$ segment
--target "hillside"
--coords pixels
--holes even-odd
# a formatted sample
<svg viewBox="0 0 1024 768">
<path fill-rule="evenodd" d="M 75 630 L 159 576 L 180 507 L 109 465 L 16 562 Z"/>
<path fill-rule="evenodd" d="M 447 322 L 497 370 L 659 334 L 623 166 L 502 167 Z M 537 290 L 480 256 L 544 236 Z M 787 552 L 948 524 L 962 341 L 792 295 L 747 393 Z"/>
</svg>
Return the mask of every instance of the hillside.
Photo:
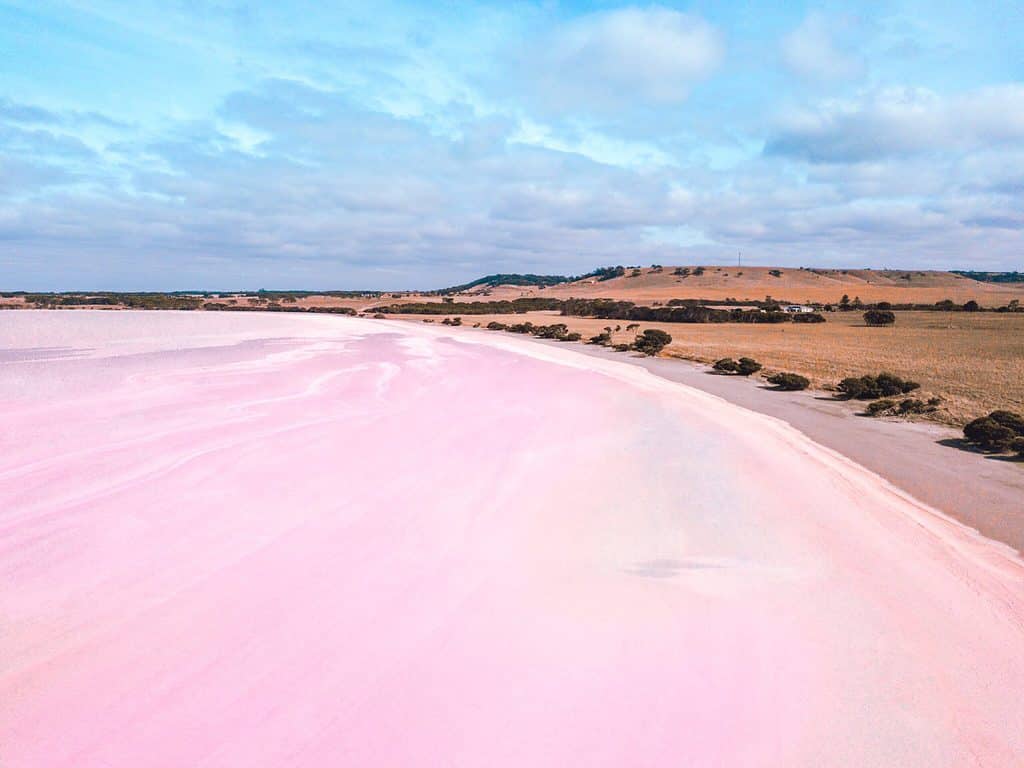
<svg viewBox="0 0 1024 768">
<path fill-rule="evenodd" d="M 639 276 L 627 268 L 624 276 L 601 280 L 591 277 L 545 287 L 543 295 L 560 298 L 617 298 L 640 302 L 665 301 L 676 298 L 760 300 L 769 295 L 776 299 L 797 302 L 837 303 L 844 294 L 867 303 L 882 301 L 929 304 L 948 299 L 960 304 L 972 299 L 987 307 L 1003 306 L 1015 299 L 1024 302 L 1024 284 L 983 282 L 950 272 L 938 271 L 800 269 L 763 267 L 704 267 L 702 274 L 699 267 L 678 268 L 666 266 L 661 269 L 646 267 L 639 270 Z M 494 300 L 538 295 L 540 288 L 502 285 L 487 289 L 488 298 Z M 686 275 L 676 274 L 677 268 L 690 270 Z"/>
</svg>

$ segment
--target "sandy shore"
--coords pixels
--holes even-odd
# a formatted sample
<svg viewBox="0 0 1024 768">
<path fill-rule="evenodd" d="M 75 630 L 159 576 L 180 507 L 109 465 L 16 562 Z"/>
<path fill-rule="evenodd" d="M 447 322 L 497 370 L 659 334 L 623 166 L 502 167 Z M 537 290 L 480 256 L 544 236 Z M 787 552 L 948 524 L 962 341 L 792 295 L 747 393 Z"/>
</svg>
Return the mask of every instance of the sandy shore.
<svg viewBox="0 0 1024 768">
<path fill-rule="evenodd" d="M 841 453 L 917 498 L 990 537 L 1024 554 L 1024 463 L 1007 456 L 988 456 L 960 448 L 962 432 L 948 427 L 920 422 L 869 418 L 858 415 L 864 404 L 843 402 L 821 392 L 776 392 L 755 376 L 749 379 L 714 374 L 708 366 L 679 359 L 655 358 L 615 352 L 599 346 L 562 343 L 516 335 L 525 342 L 564 348 L 599 359 L 619 361 L 640 367 L 660 377 L 706 392 L 748 409 L 785 421 L 823 446 Z M 495 332 L 461 327 L 456 333 L 491 334 Z"/>
<path fill-rule="evenodd" d="M 785 423 L 614 360 L 500 334 L 467 334 L 347 318 L 199 313 L 24 313 L 0 330 L 8 354 L 0 367 L 0 609 L 0 722 L 5 766 L 41 768 L 92 766 L 568 765 L 865 766 L 1016 765 L 1024 761 L 1024 563 L 1006 548 L 962 526 Z"/>
<path fill-rule="evenodd" d="M 987 535 L 1024 553 L 1024 464 L 1007 456 L 987 456 L 959 448 L 962 431 L 926 423 L 869 418 L 857 415 L 864 405 L 839 401 L 823 393 L 775 392 L 759 380 L 714 375 L 707 366 L 680 360 L 627 356 L 587 345 L 581 351 L 587 354 L 626 360 L 664 378 L 708 392 L 736 404 L 787 422 L 820 444 L 843 454 L 923 501 Z"/>
</svg>

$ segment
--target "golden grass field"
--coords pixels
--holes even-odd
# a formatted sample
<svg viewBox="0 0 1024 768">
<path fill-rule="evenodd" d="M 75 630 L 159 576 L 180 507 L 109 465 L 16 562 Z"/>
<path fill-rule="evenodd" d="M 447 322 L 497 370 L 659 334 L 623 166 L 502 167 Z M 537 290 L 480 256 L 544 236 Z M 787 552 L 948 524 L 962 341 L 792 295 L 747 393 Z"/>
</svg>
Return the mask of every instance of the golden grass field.
<svg viewBox="0 0 1024 768">
<path fill-rule="evenodd" d="M 889 371 L 919 382 L 923 389 L 914 396 L 942 396 L 944 405 L 932 418 L 943 423 L 958 424 L 998 408 L 1024 411 L 1024 313 L 898 312 L 896 325 L 886 328 L 866 327 L 859 312 L 829 313 L 825 324 L 784 325 L 639 323 L 640 329 L 661 328 L 674 337 L 664 355 L 709 363 L 724 357 L 751 356 L 771 370 L 789 370 L 809 377 L 816 388 L 828 389 L 844 377 Z M 464 325 L 531 321 L 535 324 L 563 323 L 586 338 L 600 333 L 607 325 L 622 329 L 612 337 L 615 343 L 631 341 L 636 332 L 625 332 L 626 322 L 560 316 L 557 312 L 535 312 L 527 314 L 463 316 Z M 440 324 L 444 316 L 392 315 L 396 319 L 419 322 L 429 318 Z"/>
<path fill-rule="evenodd" d="M 705 267 L 702 275 L 678 276 L 673 274 L 675 267 L 666 266 L 659 271 L 644 267 L 637 277 L 626 276 L 604 281 L 591 279 L 557 285 L 544 289 L 510 286 L 491 289 L 487 298 L 492 300 L 529 296 L 592 298 L 604 297 L 630 300 L 637 303 L 666 302 L 671 299 L 762 300 L 769 295 L 778 300 L 807 303 L 838 303 L 845 293 L 852 299 L 858 297 L 865 303 L 879 302 L 933 304 L 948 298 L 959 304 L 973 299 L 986 307 L 1003 306 L 1016 299 L 1024 303 L 1024 284 L 1002 284 L 981 282 L 951 273 L 938 271 L 871 270 L 805 270 L 789 268 L 749 267 Z M 471 293 L 485 294 L 487 289 L 474 289 Z"/>
</svg>

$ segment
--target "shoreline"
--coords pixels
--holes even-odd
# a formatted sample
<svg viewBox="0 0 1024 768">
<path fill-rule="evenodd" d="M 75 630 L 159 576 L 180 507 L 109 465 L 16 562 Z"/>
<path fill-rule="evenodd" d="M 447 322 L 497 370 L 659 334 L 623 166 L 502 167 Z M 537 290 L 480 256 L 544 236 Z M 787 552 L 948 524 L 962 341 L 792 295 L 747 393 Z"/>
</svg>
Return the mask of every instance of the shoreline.
<svg viewBox="0 0 1024 768">
<path fill-rule="evenodd" d="M 866 468 L 905 493 L 987 537 L 1012 548 L 1019 555 L 1024 555 L 1024 466 L 1008 457 L 995 457 L 964 450 L 948 443 L 963 437 L 959 430 L 932 423 L 890 420 L 858 416 L 849 402 L 823 396 L 820 391 L 776 392 L 758 379 L 713 374 L 709 366 L 679 358 L 645 357 L 586 344 L 570 344 L 527 336 L 469 328 L 465 329 L 504 337 L 515 336 L 532 342 L 641 367 L 656 376 L 719 397 L 729 403 L 780 420 L 821 445 Z"/>
</svg>

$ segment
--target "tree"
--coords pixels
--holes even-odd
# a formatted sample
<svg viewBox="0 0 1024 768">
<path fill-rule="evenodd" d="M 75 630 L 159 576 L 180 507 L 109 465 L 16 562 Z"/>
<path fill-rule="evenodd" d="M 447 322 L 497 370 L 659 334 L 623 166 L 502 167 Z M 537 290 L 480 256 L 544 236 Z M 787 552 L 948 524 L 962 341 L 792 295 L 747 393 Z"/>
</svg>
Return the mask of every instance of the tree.
<svg viewBox="0 0 1024 768">
<path fill-rule="evenodd" d="M 659 329 L 646 329 L 641 335 L 637 336 L 633 344 L 633 348 L 649 356 L 654 356 L 661 352 L 664 347 L 671 343 L 672 337 L 666 332 Z"/>
<path fill-rule="evenodd" d="M 863 316 L 865 323 L 869 326 L 875 326 L 875 327 L 892 325 L 895 321 L 895 315 L 892 311 L 882 310 L 873 310 L 866 311 Z"/>
<path fill-rule="evenodd" d="M 767 377 L 767 381 L 778 389 L 784 391 L 797 391 L 807 389 L 810 383 L 807 378 L 797 374 L 785 372 L 780 372 Z"/>
<path fill-rule="evenodd" d="M 850 309 L 850 299 L 848 295 L 844 294 L 841 298 L 839 305 L 840 310 L 845 311 Z"/>
<path fill-rule="evenodd" d="M 980 306 L 977 301 L 972 299 L 966 302 L 962 307 L 963 311 L 970 312 L 976 312 L 980 310 Z"/>
</svg>

